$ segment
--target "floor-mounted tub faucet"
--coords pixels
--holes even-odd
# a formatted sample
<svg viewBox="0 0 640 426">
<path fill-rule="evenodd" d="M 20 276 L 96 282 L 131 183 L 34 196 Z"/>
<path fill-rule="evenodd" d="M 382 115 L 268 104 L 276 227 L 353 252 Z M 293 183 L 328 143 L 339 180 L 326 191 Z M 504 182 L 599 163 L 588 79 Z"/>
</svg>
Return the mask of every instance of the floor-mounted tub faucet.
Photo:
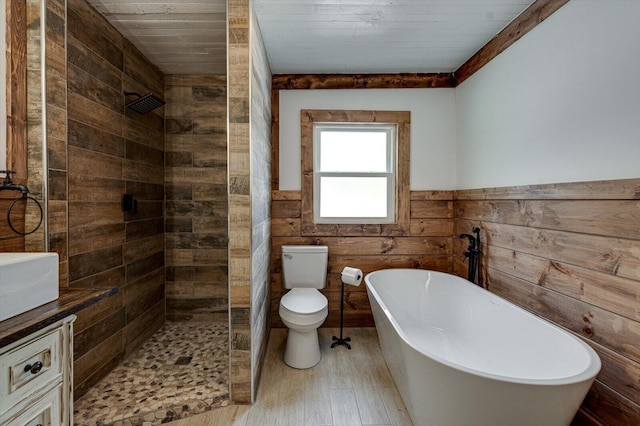
<svg viewBox="0 0 640 426">
<path fill-rule="evenodd" d="M 469 245 L 467 250 L 464 254 L 464 260 L 469 259 L 468 272 L 468 280 L 475 283 L 476 277 L 478 271 L 480 250 L 480 229 L 477 227 L 473 227 L 472 231 L 475 235 L 475 236 L 468 234 L 460 234 L 459 238 L 465 238 L 469 240 Z"/>
</svg>

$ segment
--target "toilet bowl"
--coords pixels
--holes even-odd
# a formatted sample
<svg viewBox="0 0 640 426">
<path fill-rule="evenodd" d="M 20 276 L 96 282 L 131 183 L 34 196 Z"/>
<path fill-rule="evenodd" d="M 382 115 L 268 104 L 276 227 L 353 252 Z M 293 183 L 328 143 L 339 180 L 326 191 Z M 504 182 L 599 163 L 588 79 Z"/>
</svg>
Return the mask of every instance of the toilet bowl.
<svg viewBox="0 0 640 426">
<path fill-rule="evenodd" d="M 286 364 L 295 368 L 303 369 L 312 367 L 318 363 L 321 357 L 317 330 L 325 320 L 328 314 L 328 299 L 316 289 L 310 288 L 294 288 L 284 295 L 280 304 L 279 313 L 283 322 L 289 329 L 284 358 Z"/>
<path fill-rule="evenodd" d="M 289 328 L 284 357 L 285 364 L 295 368 L 304 369 L 312 367 L 320 361 L 321 356 L 317 330 L 325 320 L 328 314 L 328 299 L 318 290 L 325 287 L 328 250 L 326 246 L 283 246 L 283 284 L 285 288 L 290 290 L 280 299 L 279 313 L 283 323 Z"/>
</svg>

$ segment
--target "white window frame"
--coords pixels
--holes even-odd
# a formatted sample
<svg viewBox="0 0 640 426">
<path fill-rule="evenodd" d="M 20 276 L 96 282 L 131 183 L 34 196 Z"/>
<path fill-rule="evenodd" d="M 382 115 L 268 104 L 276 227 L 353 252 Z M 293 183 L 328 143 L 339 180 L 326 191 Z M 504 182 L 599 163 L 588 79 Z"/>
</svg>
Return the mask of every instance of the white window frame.
<svg viewBox="0 0 640 426">
<path fill-rule="evenodd" d="M 397 200 L 398 184 L 397 169 L 398 131 L 396 123 L 367 123 L 341 122 L 339 123 L 314 123 L 313 128 L 313 211 L 314 223 L 321 224 L 385 224 L 396 223 L 397 211 Z M 320 170 L 320 133 L 324 131 L 359 132 L 373 130 L 386 133 L 387 165 L 387 172 L 326 172 Z M 385 177 L 387 181 L 387 213 L 385 217 L 320 217 L 320 181 L 322 177 Z"/>
</svg>

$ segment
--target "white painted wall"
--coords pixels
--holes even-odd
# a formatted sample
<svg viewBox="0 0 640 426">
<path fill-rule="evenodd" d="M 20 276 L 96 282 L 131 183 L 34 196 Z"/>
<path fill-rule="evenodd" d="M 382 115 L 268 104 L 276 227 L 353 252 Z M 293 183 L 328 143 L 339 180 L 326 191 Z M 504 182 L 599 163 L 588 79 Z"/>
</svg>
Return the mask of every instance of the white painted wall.
<svg viewBox="0 0 640 426">
<path fill-rule="evenodd" d="M 301 189 L 300 130 L 300 113 L 301 109 L 398 110 L 411 111 L 411 142 L 410 189 L 415 190 L 442 189 L 453 189 L 455 184 L 455 144 L 455 89 L 373 89 L 361 90 L 280 90 L 280 180 L 279 190 L 297 190 Z"/>
<path fill-rule="evenodd" d="M 572 0 L 462 84 L 456 88 L 457 142 L 457 189 L 640 177 L 640 23 L 640 0 Z"/>
<path fill-rule="evenodd" d="M 6 12 L 5 1 L 0 6 L 0 46 L 3 47 L 0 53 L 0 134 L 0 170 L 5 170 L 6 162 L 6 91 L 6 41 L 5 37 L 6 33 Z"/>
</svg>

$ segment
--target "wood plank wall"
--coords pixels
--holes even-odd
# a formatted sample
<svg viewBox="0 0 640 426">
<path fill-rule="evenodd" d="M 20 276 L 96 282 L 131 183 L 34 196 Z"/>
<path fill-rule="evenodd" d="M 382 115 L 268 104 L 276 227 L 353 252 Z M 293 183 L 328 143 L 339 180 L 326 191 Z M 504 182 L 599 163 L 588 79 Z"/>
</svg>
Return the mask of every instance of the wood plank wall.
<svg viewBox="0 0 640 426">
<path fill-rule="evenodd" d="M 453 191 L 410 191 L 410 216 L 409 233 L 402 235 L 387 236 L 383 235 L 350 236 L 329 232 L 323 235 L 304 236 L 301 231 L 301 191 L 272 191 L 271 298 L 271 319 L 273 327 L 284 327 L 278 313 L 280 298 L 285 292 L 282 286 L 281 265 L 281 246 L 312 244 L 329 246 L 328 285 L 322 292 L 329 300 L 329 315 L 322 327 L 334 327 L 339 325 L 341 279 L 340 273 L 346 265 L 362 269 L 364 274 L 383 268 L 422 268 L 452 273 L 453 221 Z M 365 285 L 357 287 L 345 286 L 345 301 L 344 324 L 348 327 L 366 327 L 374 325 Z"/>
<path fill-rule="evenodd" d="M 165 80 L 165 195 L 166 291 L 167 319 L 179 321 L 200 321 L 228 323 L 228 309 L 227 214 L 227 132 L 226 125 L 227 95 L 225 75 L 166 75 Z"/>
<path fill-rule="evenodd" d="M 6 55 L 7 61 L 6 65 L 7 77 L 6 85 L 7 139 L 6 143 L 7 151 L 7 168 L 17 172 L 13 179 L 20 183 L 25 183 L 27 176 L 26 151 L 27 147 L 26 139 L 27 135 L 27 105 L 26 101 L 27 95 L 26 73 L 27 59 L 27 33 L 26 10 L 26 0 L 8 0 L 4 3 L 6 7 Z M 5 164 L 0 165 L 4 171 Z"/>
<path fill-rule="evenodd" d="M 66 186 L 48 187 L 49 203 L 45 206 L 43 194 L 45 177 L 43 158 L 43 102 L 46 102 L 48 178 L 55 180 L 61 176 L 66 176 L 66 153 L 65 149 L 66 129 L 65 0 L 48 1 L 46 9 L 46 28 L 41 28 L 41 17 L 40 2 L 16 0 L 9 3 L 8 8 L 11 72 L 9 76 L 8 105 L 8 157 L 9 167 L 18 173 L 12 177 L 13 182 L 28 185 L 30 195 L 55 214 L 61 210 L 66 214 Z M 21 237 L 12 232 L 4 218 L 11 203 L 20 193 L 13 191 L 3 191 L 0 195 L 0 211 L 3 218 L 0 222 L 0 251 L 44 251 L 46 223 L 42 224 L 35 233 Z M 35 229 L 43 218 L 35 203 L 19 201 L 13 208 L 11 218 L 13 226 L 21 232 Z M 58 252 L 60 256 L 60 285 L 66 285 L 67 269 L 66 229 L 62 230 L 50 222 L 49 250 Z M 46 67 L 42 70 L 41 43 L 45 40 Z M 42 73 L 46 74 L 47 92 L 45 101 L 42 95 Z M 64 161 L 57 161 L 59 150 L 65 151 Z M 42 32 L 46 32 L 46 38 L 42 38 Z M 29 122 L 28 131 L 26 124 L 27 118 Z M 26 91 L 27 85 L 29 89 L 28 97 Z"/>
<path fill-rule="evenodd" d="M 153 93 L 162 99 L 164 89 L 163 74 L 84 0 L 67 0 L 67 96 L 68 130 L 66 136 L 66 153 L 59 151 L 60 162 L 66 161 L 69 175 L 55 179 L 50 178 L 52 191 L 60 192 L 66 183 L 68 194 L 68 226 L 69 286 L 115 286 L 120 288 L 116 295 L 80 312 L 74 327 L 74 395 L 77 399 L 121 360 L 136 349 L 163 324 L 165 318 L 163 216 L 164 178 L 163 174 L 164 124 L 162 108 L 143 116 L 125 108 L 125 102 L 133 100 L 122 92 Z M 123 193 L 131 193 L 137 201 L 137 213 L 123 213 L 119 202 Z M 60 221 L 62 230 L 66 219 L 64 212 L 50 214 L 50 222 Z"/>
<path fill-rule="evenodd" d="M 27 133 L 26 118 L 27 114 L 26 71 L 27 60 L 26 56 L 27 36 L 26 7 L 26 0 L 8 0 L 6 4 L 6 16 L 7 26 L 6 30 L 7 78 L 6 84 L 7 104 L 7 164 L 0 164 L 0 169 L 4 170 L 8 168 L 17 172 L 12 178 L 15 183 L 28 184 L 27 177 Z M 0 196 L 0 252 L 21 252 L 25 250 L 24 238 L 14 233 L 5 221 L 6 213 L 17 193 L 10 191 L 1 191 Z M 12 213 L 12 225 L 20 231 L 24 233 L 24 208 L 19 206 Z"/>
<path fill-rule="evenodd" d="M 574 424 L 597 424 L 617 426 L 640 424 L 640 229 L 640 179 L 457 191 L 455 206 L 455 234 L 470 231 L 472 226 L 480 226 L 482 240 L 482 281 L 489 290 L 573 332 L 594 348 L 601 358 L 603 366 Z M 466 247 L 464 242 L 454 238 L 454 271 L 461 276 L 466 277 L 467 265 L 462 263 L 462 254 Z"/>
<path fill-rule="evenodd" d="M 42 16 L 41 3 L 36 0 L 26 0 L 27 41 L 27 61 L 26 66 L 27 88 L 27 177 L 30 195 L 45 208 L 44 195 L 46 173 L 43 159 L 44 117 L 44 105 L 49 106 L 49 99 L 43 95 L 43 76 L 49 78 L 51 74 L 47 68 L 43 67 L 42 48 L 44 43 L 47 64 L 56 55 L 51 53 L 65 28 L 59 28 L 60 16 L 52 11 L 51 7 L 54 3 L 49 3 L 46 8 L 46 18 Z M 45 227 L 42 226 L 24 238 L 26 251 L 45 251 Z M 25 206 L 25 229 L 28 233 L 36 228 L 41 218 L 39 210 Z M 60 131 L 60 126 L 53 125 L 55 130 Z M 27 203 L 31 206 L 36 203 Z"/>
<path fill-rule="evenodd" d="M 640 424 L 640 316 L 638 309 L 640 297 L 640 179 L 442 192 L 411 191 L 411 232 L 409 236 L 389 237 L 357 237 L 338 232 L 303 237 L 301 218 L 301 191 L 277 191 L 279 166 L 276 160 L 272 164 L 272 280 L 271 317 L 273 327 L 284 327 L 278 316 L 279 300 L 284 292 L 282 288 L 280 247 L 285 244 L 325 244 L 329 246 L 329 275 L 327 288 L 323 291 L 329 300 L 329 317 L 323 326 L 337 326 L 339 319 L 340 281 L 339 271 L 347 265 L 360 267 L 365 273 L 387 267 L 429 268 L 467 276 L 467 264 L 463 263 L 464 242 L 455 237 L 461 233 L 468 233 L 473 226 L 481 226 L 484 241 L 481 280 L 494 292 L 572 331 L 586 340 L 601 356 L 603 368 L 572 425 L 620 425 Z M 345 324 L 349 326 L 369 326 L 373 324 L 365 289 L 346 286 Z M 272 158 L 278 159 L 278 116 L 279 92 L 274 85 L 272 96 Z"/>
<path fill-rule="evenodd" d="M 24 238 L 18 234 L 14 233 L 7 224 L 6 219 L 7 212 L 14 199 L 18 196 L 17 193 L 7 191 L 4 193 L 0 193 L 0 252 L 24 252 L 25 250 Z M 25 214 L 24 207 L 20 206 L 13 207 L 11 214 L 11 219 L 13 227 L 22 232 L 24 232 L 24 220 Z"/>
<path fill-rule="evenodd" d="M 339 274 L 345 266 L 359 267 L 365 273 L 384 268 L 425 268 L 452 273 L 453 201 L 453 191 L 409 191 L 408 186 L 408 169 L 406 169 L 406 189 L 400 197 L 399 205 L 408 211 L 408 226 L 395 227 L 373 226 L 304 226 L 302 191 L 279 191 L 279 91 L 288 89 L 381 87 L 388 83 L 392 87 L 452 87 L 451 75 L 437 75 L 427 74 L 413 75 L 403 74 L 398 75 L 352 76 L 297 76 L 287 75 L 273 76 L 271 99 L 272 123 L 271 130 L 272 218 L 271 237 L 271 323 L 273 327 L 284 327 L 278 313 L 280 298 L 285 292 L 282 286 L 281 269 L 281 246 L 289 244 L 296 245 L 310 244 L 325 245 L 329 246 L 329 271 L 327 287 L 322 291 L 329 298 L 329 315 L 323 326 L 330 327 L 339 325 L 341 279 Z M 345 290 L 345 325 L 353 327 L 360 326 L 374 326 L 365 286 L 356 287 L 347 286 Z M 409 165 L 408 152 L 403 158 L 403 164 Z"/>
</svg>

